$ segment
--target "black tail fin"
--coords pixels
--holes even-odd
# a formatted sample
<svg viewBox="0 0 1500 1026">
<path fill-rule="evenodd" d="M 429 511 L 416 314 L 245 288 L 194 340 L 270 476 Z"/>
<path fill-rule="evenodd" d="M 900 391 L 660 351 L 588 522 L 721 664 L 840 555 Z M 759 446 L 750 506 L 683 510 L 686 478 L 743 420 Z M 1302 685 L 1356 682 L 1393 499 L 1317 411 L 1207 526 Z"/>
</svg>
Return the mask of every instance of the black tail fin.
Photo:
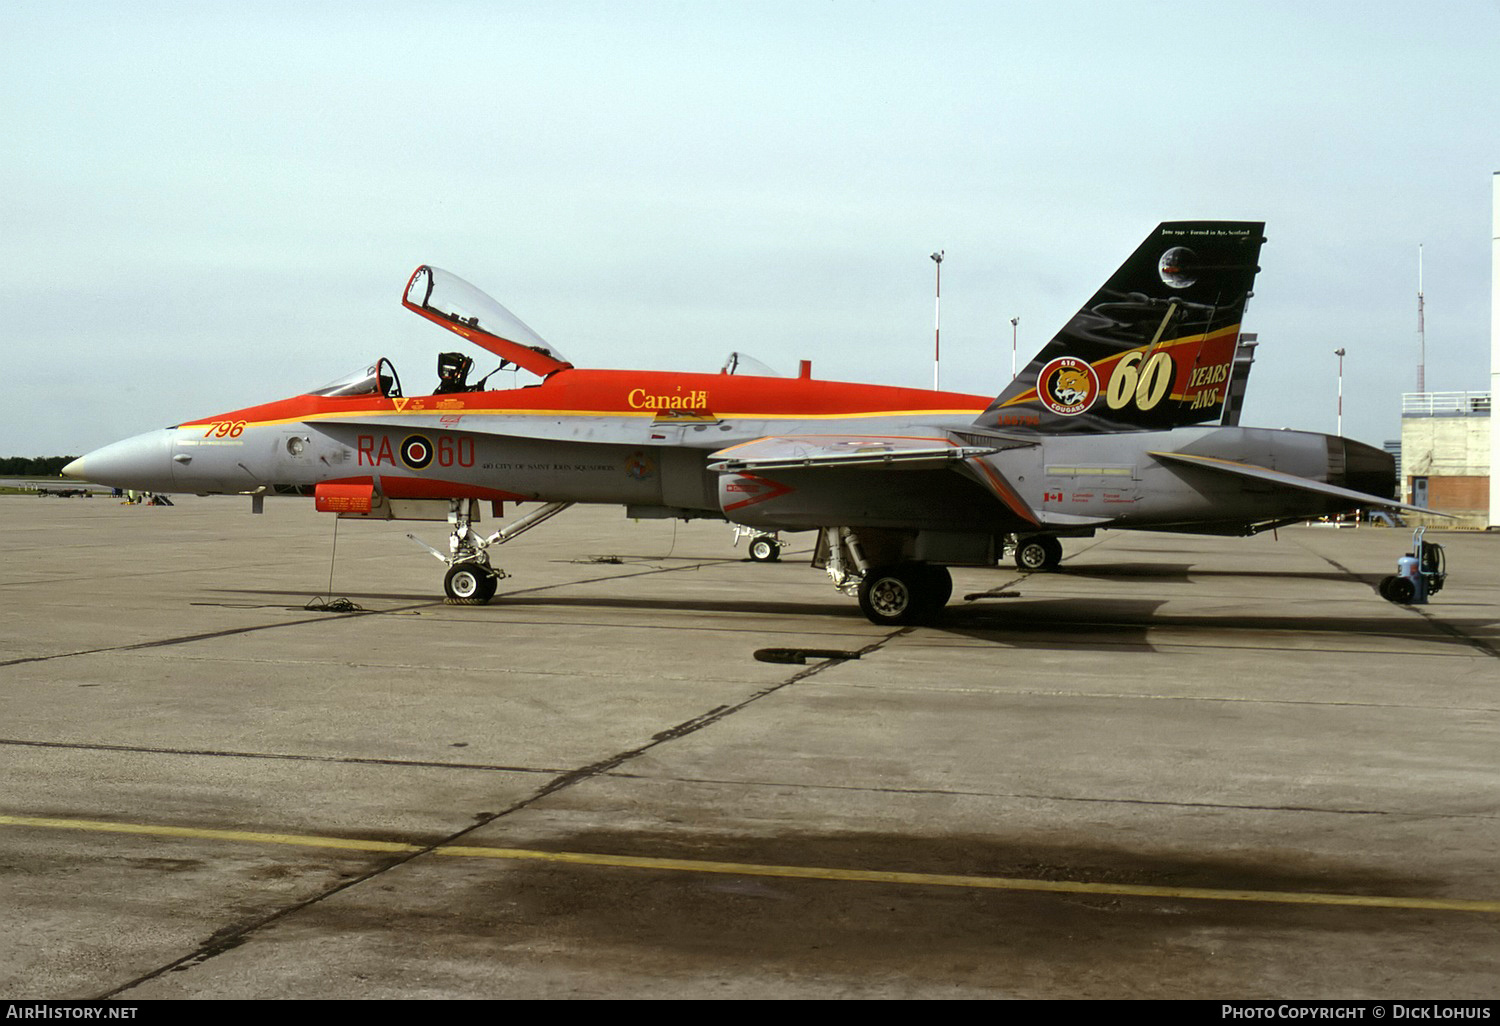
<svg viewBox="0 0 1500 1026">
<path fill-rule="evenodd" d="M 1106 432 L 1161 429 L 1220 420 L 1227 395 L 1243 314 L 1255 278 L 1264 222 L 1168 222 L 1160 225 L 977 420 L 978 426 L 1045 433 Z"/>
</svg>

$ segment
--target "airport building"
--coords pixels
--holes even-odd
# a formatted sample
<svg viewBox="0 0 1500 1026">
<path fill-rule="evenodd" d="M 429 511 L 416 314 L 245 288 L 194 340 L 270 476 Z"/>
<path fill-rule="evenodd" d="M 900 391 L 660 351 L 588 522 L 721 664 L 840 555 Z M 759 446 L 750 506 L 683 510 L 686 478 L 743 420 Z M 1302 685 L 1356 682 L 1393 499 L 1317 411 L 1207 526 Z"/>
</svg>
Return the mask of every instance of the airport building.
<svg viewBox="0 0 1500 1026">
<path fill-rule="evenodd" d="M 1402 407 L 1401 472 L 1403 501 L 1457 518 L 1463 526 L 1486 527 L 1490 521 L 1490 469 L 1492 446 L 1491 392 L 1426 392 L 1404 394 Z"/>
<path fill-rule="evenodd" d="M 1465 392 L 1422 392 L 1403 395 L 1400 476 L 1404 501 L 1456 517 L 1460 526 L 1500 529 L 1500 475 L 1491 474 L 1492 457 L 1500 453 L 1500 420 L 1492 415 L 1492 398 L 1500 392 L 1500 171 L 1492 174 L 1492 279 L 1490 391 Z M 1453 527 L 1454 520 L 1442 522 Z"/>
<path fill-rule="evenodd" d="M 1491 396 L 1500 392 L 1500 171 L 1492 175 L 1492 293 L 1491 316 Z M 1500 529 L 1500 475 L 1489 474 L 1487 527 Z M 1500 420 L 1490 416 L 1490 455 L 1500 453 Z M 1488 474 L 1488 460 L 1485 468 Z"/>
<path fill-rule="evenodd" d="M 1492 174 L 1492 265 L 1490 390 L 1484 391 L 1407 393 L 1403 396 L 1398 477 L 1404 501 L 1457 519 L 1432 518 L 1433 525 L 1500 529 L 1500 475 L 1491 474 L 1492 457 L 1500 453 L 1500 420 L 1492 415 L 1493 396 L 1500 392 L 1500 170 Z"/>
</svg>

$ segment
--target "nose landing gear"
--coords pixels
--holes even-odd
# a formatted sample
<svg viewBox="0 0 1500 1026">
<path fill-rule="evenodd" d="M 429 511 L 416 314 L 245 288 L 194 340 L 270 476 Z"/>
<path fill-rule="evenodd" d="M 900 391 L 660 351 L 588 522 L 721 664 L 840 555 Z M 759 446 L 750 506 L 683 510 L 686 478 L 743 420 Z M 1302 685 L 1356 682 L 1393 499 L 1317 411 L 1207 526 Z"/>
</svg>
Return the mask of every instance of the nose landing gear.
<svg viewBox="0 0 1500 1026">
<path fill-rule="evenodd" d="M 444 580 L 445 602 L 454 605 L 485 605 L 495 596 L 499 580 L 509 576 L 505 571 L 490 564 L 488 549 L 506 542 L 542 523 L 571 506 L 571 502 L 549 503 L 487 537 L 483 537 L 472 528 L 472 521 L 477 517 L 477 501 L 468 499 L 450 499 L 448 520 L 452 527 L 447 556 L 409 533 L 408 538 L 448 565 Z"/>
</svg>

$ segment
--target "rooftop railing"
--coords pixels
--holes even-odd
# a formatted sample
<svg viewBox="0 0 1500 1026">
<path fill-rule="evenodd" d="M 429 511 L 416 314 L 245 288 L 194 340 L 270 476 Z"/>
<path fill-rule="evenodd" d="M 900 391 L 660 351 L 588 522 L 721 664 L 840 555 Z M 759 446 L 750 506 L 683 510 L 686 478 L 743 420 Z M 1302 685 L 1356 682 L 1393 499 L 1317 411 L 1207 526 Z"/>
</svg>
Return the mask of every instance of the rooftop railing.
<svg viewBox="0 0 1500 1026">
<path fill-rule="evenodd" d="M 1491 411 L 1491 392 L 1463 391 L 1459 392 L 1437 392 L 1405 393 L 1402 397 L 1402 416 L 1428 416 L 1489 415 Z"/>
</svg>

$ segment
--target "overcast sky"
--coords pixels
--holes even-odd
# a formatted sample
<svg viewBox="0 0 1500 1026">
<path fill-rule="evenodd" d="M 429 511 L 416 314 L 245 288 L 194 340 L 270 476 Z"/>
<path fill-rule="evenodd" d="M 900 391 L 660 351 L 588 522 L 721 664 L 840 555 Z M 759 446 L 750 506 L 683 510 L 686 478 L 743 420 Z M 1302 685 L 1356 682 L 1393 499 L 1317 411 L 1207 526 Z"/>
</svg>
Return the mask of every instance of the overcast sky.
<svg viewBox="0 0 1500 1026">
<path fill-rule="evenodd" d="M 1265 219 L 1269 238 L 1246 327 L 1262 339 L 1243 423 L 1333 431 L 1338 347 L 1346 348 L 1344 433 L 1374 444 L 1399 436 L 1400 395 L 1417 387 L 1417 247 L 1424 246 L 1428 389 L 1488 388 L 1491 183 L 1500 161 L 1500 2 L 1436 2 L 955 2 L 896 0 L 327 3 L 6 2 L 0 6 L 0 236 L 10 269 L 0 284 L 0 455 L 76 454 L 130 434 L 312 389 L 384 354 L 415 393 L 436 385 L 435 354 L 458 340 L 400 308 L 402 286 L 421 262 L 451 270 L 501 300 L 577 365 L 713 371 L 736 349 L 789 374 L 807 357 L 819 377 L 921 386 L 932 383 L 933 250 L 943 249 L 943 387 L 994 396 L 1011 377 L 1011 318 L 1017 316 L 1023 364 L 1161 220 Z"/>
</svg>

